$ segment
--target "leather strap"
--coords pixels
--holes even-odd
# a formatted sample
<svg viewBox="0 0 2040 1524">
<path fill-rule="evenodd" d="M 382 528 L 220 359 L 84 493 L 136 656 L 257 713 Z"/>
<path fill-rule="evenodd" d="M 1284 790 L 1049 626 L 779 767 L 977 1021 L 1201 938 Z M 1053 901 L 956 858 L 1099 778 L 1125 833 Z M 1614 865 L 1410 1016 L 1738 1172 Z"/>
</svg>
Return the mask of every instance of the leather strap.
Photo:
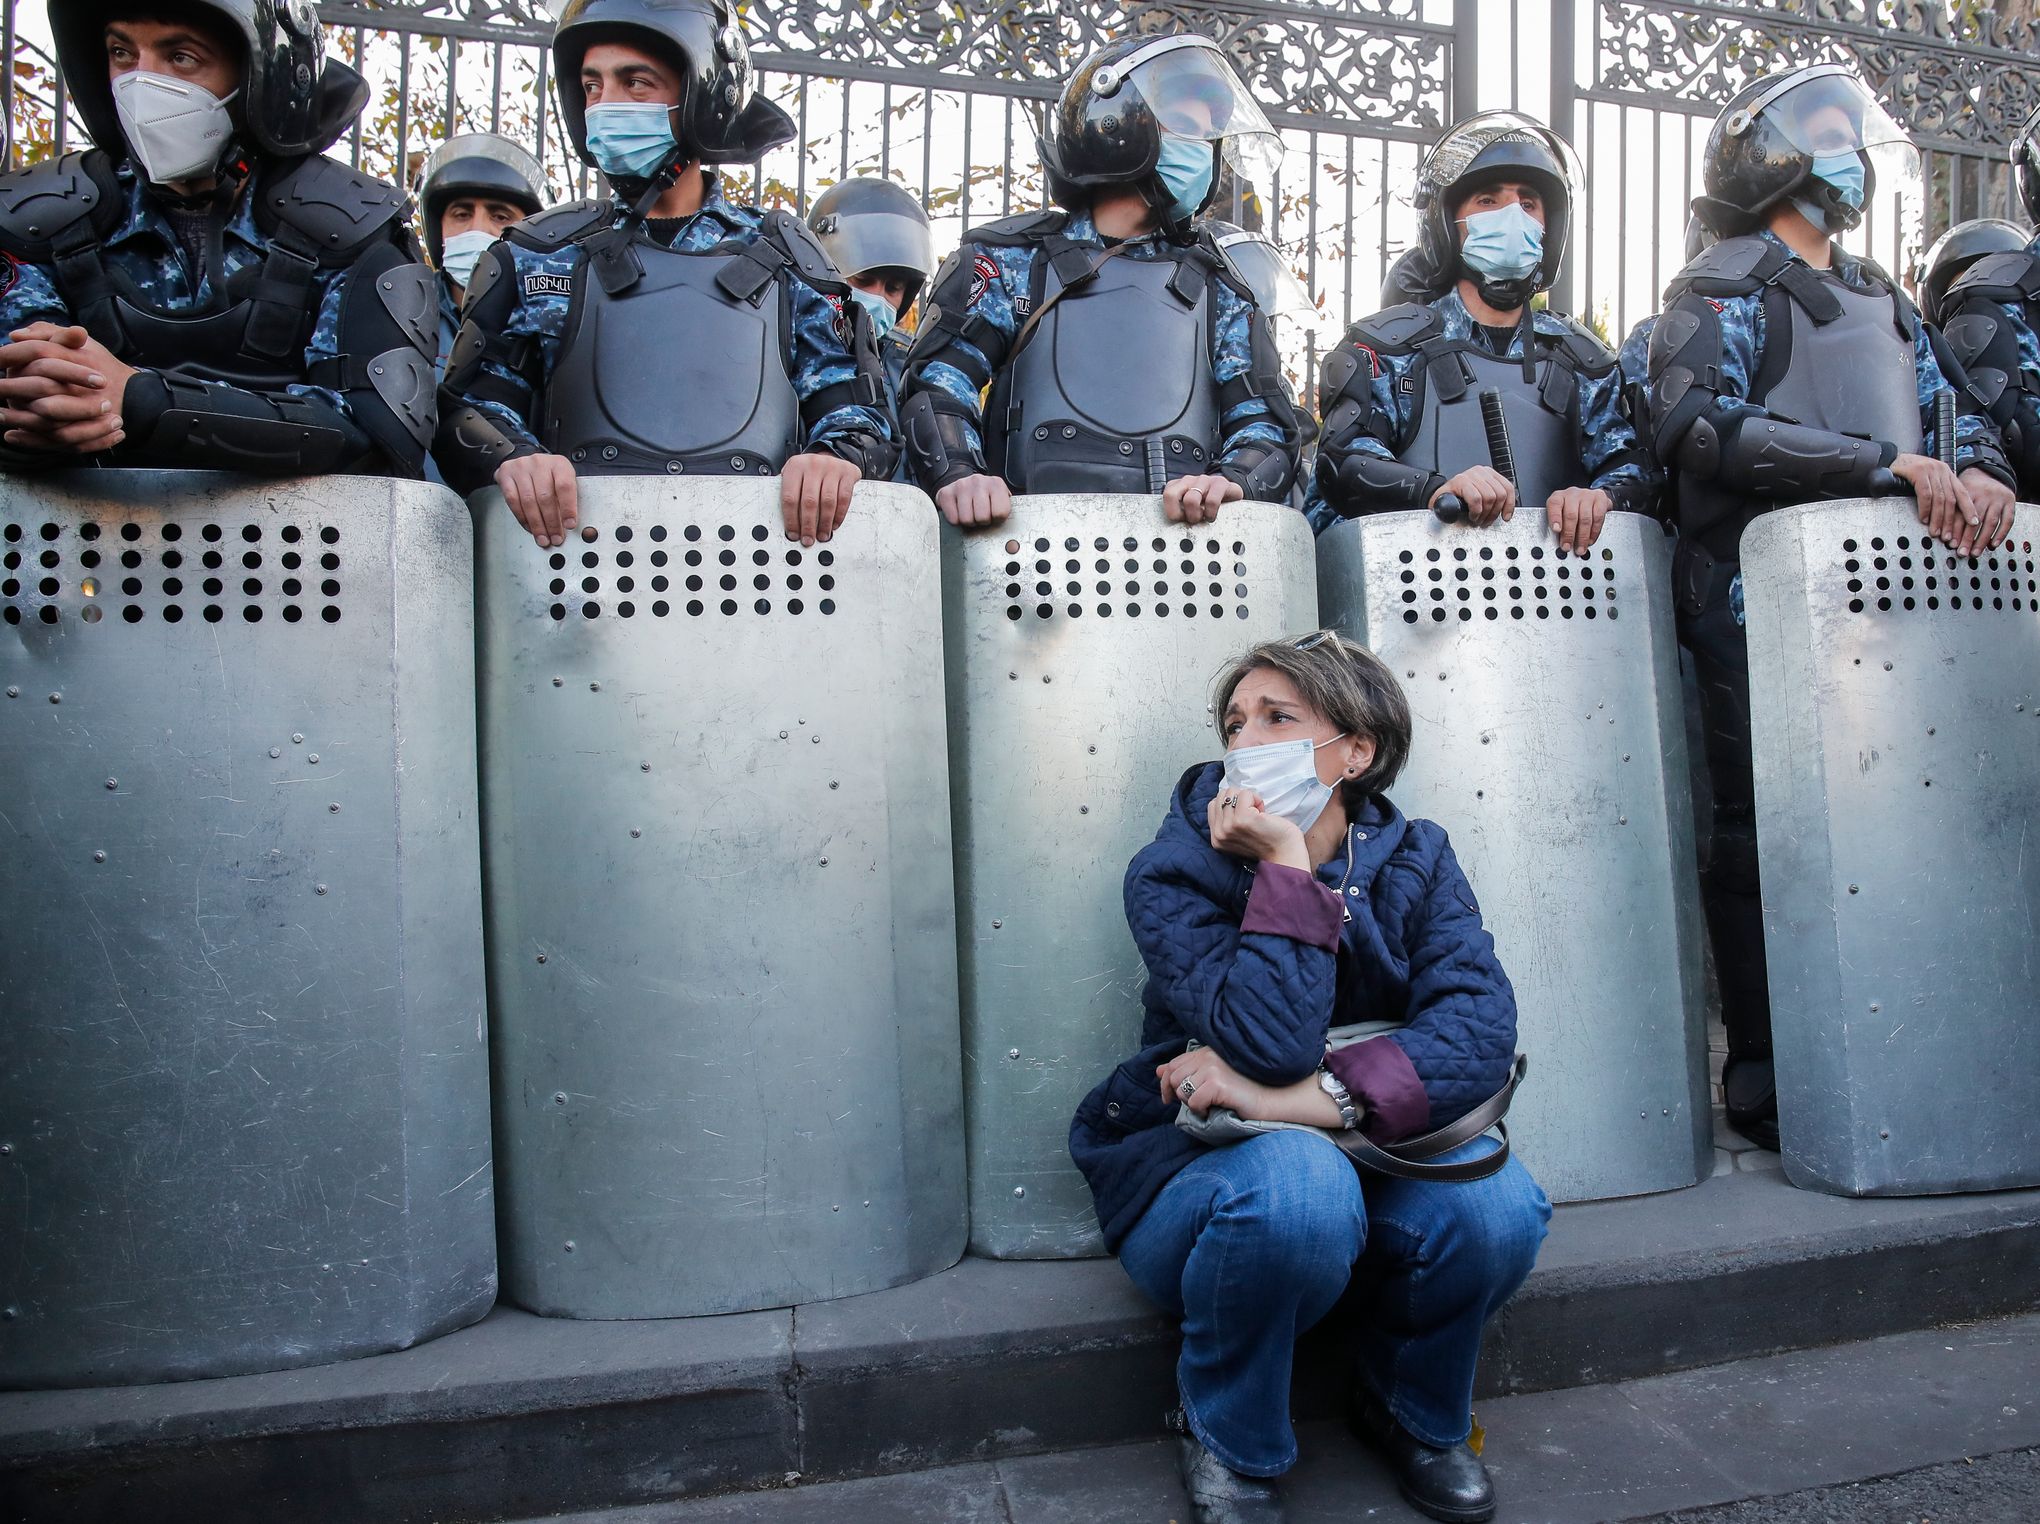
<svg viewBox="0 0 2040 1524">
<path fill-rule="evenodd" d="M 1507 1162 L 1511 1149 L 1504 1118 L 1527 1069 L 1526 1056 L 1518 1054 L 1505 1086 L 1485 1101 L 1449 1125 L 1393 1145 L 1376 1145 L 1354 1130 L 1326 1133 L 1357 1166 L 1372 1172 L 1404 1179 L 1460 1183 L 1482 1179 L 1497 1173 Z M 1481 1158 L 1449 1164 L 1427 1162 L 1471 1141 L 1492 1128 L 1500 1133 L 1499 1147 Z"/>
<path fill-rule="evenodd" d="M 1080 289 L 1096 277 L 1104 264 L 1131 247 L 1131 242 L 1122 242 L 1106 250 L 1072 279 L 1067 280 L 1057 291 L 1041 302 L 1018 332 L 1008 351 L 1007 360 L 1008 366 L 1020 354 L 1042 320 L 1063 298 Z"/>
</svg>

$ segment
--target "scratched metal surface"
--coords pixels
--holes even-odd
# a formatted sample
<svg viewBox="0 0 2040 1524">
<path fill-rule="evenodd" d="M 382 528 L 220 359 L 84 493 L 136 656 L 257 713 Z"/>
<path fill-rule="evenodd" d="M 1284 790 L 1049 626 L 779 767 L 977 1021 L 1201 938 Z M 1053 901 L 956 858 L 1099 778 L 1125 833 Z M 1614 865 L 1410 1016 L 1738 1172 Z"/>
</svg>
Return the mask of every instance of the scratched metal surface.
<svg viewBox="0 0 2040 1524">
<path fill-rule="evenodd" d="M 1444 524 L 1428 513 L 1385 515 L 1339 524 L 1319 540 L 1320 599 L 1325 618 L 1373 647 L 1406 686 L 1416 729 L 1411 759 L 1391 796 L 1408 815 L 1436 820 L 1448 830 L 1519 999 L 1519 1047 L 1530 1057 L 1529 1079 L 1513 1104 L 1510 1133 L 1523 1160 L 1554 1200 L 1604 1199 L 1695 1184 L 1710 1164 L 1701 950 L 1692 813 L 1664 534 L 1650 519 L 1615 513 L 1586 559 L 1560 554 L 1540 509 L 1488 529 Z"/>
<path fill-rule="evenodd" d="M 839 1297 L 906 1282 L 955 1263 L 965 1235 L 954 915 L 934 511 L 914 489 L 866 482 L 833 546 L 790 547 L 780 528 L 777 482 L 610 478 L 582 483 L 584 534 L 556 554 L 538 550 L 493 492 L 477 497 L 486 871 L 506 1296 L 544 1314 L 602 1318 L 702 1315 Z"/>
<path fill-rule="evenodd" d="M 973 1251 L 1002 1258 L 1079 1257 L 1103 1252 L 1090 1194 L 1067 1155 L 1069 1122 L 1082 1096 L 1139 1046 L 1144 971 L 1126 926 L 1121 888 L 1127 863 L 1155 834 L 1183 770 L 1221 752 L 1207 709 L 1210 682 L 1227 660 L 1253 643 L 1316 627 L 1309 528 L 1292 508 L 1254 503 L 1227 506 L 1217 523 L 1192 530 L 1165 521 L 1157 497 L 1022 496 L 1008 524 L 968 535 L 944 531 L 943 580 L 956 829 Z"/>
<path fill-rule="evenodd" d="M 1762 515 L 1743 536 L 1761 868 L 1784 1164 L 1794 1184 L 1844 1194 L 1916 1194 L 2040 1185 L 2040 643 L 2039 509 L 2021 505 L 2010 542 L 1993 555 L 1959 562 L 1926 538 L 1907 504 L 1885 500 L 1828 503 Z"/>
<path fill-rule="evenodd" d="M 0 1125 L 0 1386 L 57 1386 L 203 1377 L 301 1366 L 404 1347 L 481 1317 L 495 1293 L 476 800 L 469 530 L 457 500 L 440 488 L 353 477 L 251 486 L 221 477 L 104 471 L 0 484 Z"/>
</svg>

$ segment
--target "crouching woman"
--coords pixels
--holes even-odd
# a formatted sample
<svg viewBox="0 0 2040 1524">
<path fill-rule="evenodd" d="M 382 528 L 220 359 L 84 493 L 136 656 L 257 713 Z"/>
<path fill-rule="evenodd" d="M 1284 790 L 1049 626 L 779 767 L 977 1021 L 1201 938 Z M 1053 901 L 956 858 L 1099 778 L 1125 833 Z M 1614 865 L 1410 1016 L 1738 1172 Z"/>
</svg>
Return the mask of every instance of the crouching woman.
<svg viewBox="0 0 2040 1524">
<path fill-rule="evenodd" d="M 1517 1029 L 1513 994 L 1442 828 L 1402 816 L 1385 794 L 1408 754 L 1412 720 L 1392 674 L 1369 651 L 1330 632 L 1250 649 L 1220 677 L 1214 706 L 1227 755 L 1182 777 L 1156 839 L 1134 858 L 1125 881 L 1126 914 L 1147 969 L 1143 1046 L 1083 1101 L 1072 1126 L 1071 1152 L 1090 1185 L 1107 1244 L 1145 1294 L 1180 1319 L 1178 1453 L 1196 1524 L 1239 1524 L 1283 1518 L 1274 1482 L 1297 1458 L 1288 1405 L 1293 1346 L 1359 1277 L 1362 1332 L 1355 1362 L 1355 1428 L 1388 1457 L 1406 1498 L 1434 1519 L 1489 1519 L 1495 1496 L 1484 1467 L 1468 1448 L 1474 1371 L 1485 1324 L 1528 1275 L 1546 1230 L 1550 1204 L 1517 1160 L 1482 1179 L 1447 1183 L 1360 1174 L 1327 1133 L 1279 1129 L 1210 1148 L 1176 1125 L 1178 1108 L 1360 1132 L 1384 1145 L 1450 1124 L 1493 1096 L 1509 1079 Z M 1469 1160 L 1500 1146 L 1481 1136 L 1434 1162 Z M 1378 1034 L 1328 1050 L 1329 1032 L 1358 1026 Z"/>
</svg>

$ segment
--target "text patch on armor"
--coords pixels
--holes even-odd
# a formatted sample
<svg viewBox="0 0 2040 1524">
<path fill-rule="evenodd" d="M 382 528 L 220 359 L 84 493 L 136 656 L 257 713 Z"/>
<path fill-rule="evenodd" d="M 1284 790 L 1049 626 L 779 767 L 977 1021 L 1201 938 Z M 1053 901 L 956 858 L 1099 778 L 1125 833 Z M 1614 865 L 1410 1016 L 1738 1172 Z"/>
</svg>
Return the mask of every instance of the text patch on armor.
<svg viewBox="0 0 2040 1524">
<path fill-rule="evenodd" d="M 997 265 L 988 255 L 978 254 L 973 259 L 972 281 L 970 301 L 973 306 L 985 295 L 991 282 L 999 278 L 999 270 Z"/>
<path fill-rule="evenodd" d="M 572 276 L 543 272 L 526 273 L 523 282 L 524 294 L 528 297 L 550 295 L 572 297 Z"/>
</svg>

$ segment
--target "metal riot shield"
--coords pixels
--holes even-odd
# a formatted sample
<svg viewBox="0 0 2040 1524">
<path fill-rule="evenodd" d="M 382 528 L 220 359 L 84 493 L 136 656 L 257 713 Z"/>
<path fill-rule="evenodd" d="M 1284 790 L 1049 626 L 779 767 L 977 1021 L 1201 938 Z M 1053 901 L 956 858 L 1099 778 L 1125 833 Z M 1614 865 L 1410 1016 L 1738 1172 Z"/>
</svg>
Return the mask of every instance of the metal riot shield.
<svg viewBox="0 0 2040 1524">
<path fill-rule="evenodd" d="M 0 480 L 0 1194 L 0 1386 L 44 1387 L 206 1377 L 304 1366 L 406 1347 L 479 1318 L 495 1300 L 494 1217 L 485 1040 L 473 692 L 470 530 L 456 497 L 423 484 L 345 477 L 257 484 L 222 476 L 110 471 Z"/>
<path fill-rule="evenodd" d="M 953 1265 L 966 1236 L 955 941 L 935 512 L 917 490 L 866 481 L 834 542 L 804 549 L 784 537 L 777 480 L 614 477 L 581 482 L 581 529 L 560 550 L 539 550 L 493 491 L 476 496 L 487 911 L 506 1297 L 545 1315 L 622 1319 L 720 1313 L 847 1296 L 908 1281 Z"/>
<path fill-rule="evenodd" d="M 1126 924 L 1121 887 L 1128 862 L 1153 837 L 1184 768 L 1221 753 L 1208 710 L 1208 686 L 1226 662 L 1248 646 L 1316 625 L 1309 526 L 1292 507 L 1251 503 L 1228 504 L 1215 523 L 1192 528 L 1166 521 L 1155 496 L 1020 496 L 1004 526 L 943 536 L 943 580 L 956 829 L 973 1251 L 998 1258 L 1075 1257 L 1103 1252 L 1091 1196 L 1068 1154 L 1069 1123 L 1082 1096 L 1139 1045 L 1144 971 Z"/>
<path fill-rule="evenodd" d="M 2040 1041 L 2040 587 L 2032 506 L 2021 505 L 2011 541 L 1991 555 L 1960 559 L 1925 534 L 1905 500 L 1828 502 L 1761 515 L 1742 538 L 1760 863 L 1784 1166 L 1794 1184 L 1847 1195 L 1920 1194 L 2040 1185 Z"/>
<path fill-rule="evenodd" d="M 1521 1157 L 1554 1200 L 1593 1200 L 1693 1185 L 1712 1163 L 1695 844 L 1665 536 L 1652 519 L 1616 512 L 1584 558 L 1559 549 L 1541 509 L 1520 509 L 1510 522 L 1485 528 L 1445 524 L 1429 513 L 1386 514 L 1337 524 L 1319 539 L 1320 599 L 1325 618 L 1378 653 L 1406 686 L 1414 721 L 1413 752 L 1392 796 L 1405 812 L 1446 826 L 1518 997 L 1520 1048 L 1529 1056 L 1531 1077 L 1512 1107 L 1511 1133 Z"/>
</svg>

